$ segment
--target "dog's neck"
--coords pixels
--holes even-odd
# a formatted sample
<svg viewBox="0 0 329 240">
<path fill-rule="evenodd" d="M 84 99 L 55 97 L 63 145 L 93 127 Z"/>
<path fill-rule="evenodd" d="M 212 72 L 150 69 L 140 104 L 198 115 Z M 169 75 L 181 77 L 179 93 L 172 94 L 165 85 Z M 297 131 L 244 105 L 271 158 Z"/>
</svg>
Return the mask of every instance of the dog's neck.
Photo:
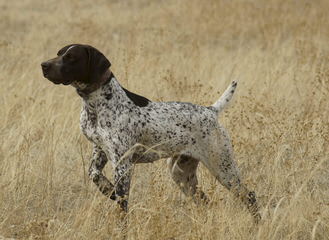
<svg viewBox="0 0 329 240">
<path fill-rule="evenodd" d="M 96 99 L 100 99 L 94 96 L 100 96 L 100 98 L 105 98 L 107 102 L 113 98 L 117 100 L 114 100 L 122 104 L 126 103 L 128 104 L 132 104 L 139 107 L 144 107 L 148 105 L 151 101 L 144 97 L 137 94 L 133 93 L 121 86 L 119 82 L 116 79 L 113 73 L 109 70 L 103 74 L 100 81 L 93 85 L 85 86 L 77 86 L 77 84 L 72 85 L 77 88 L 77 93 L 82 97 L 85 102 L 92 103 Z"/>
<path fill-rule="evenodd" d="M 114 76 L 112 72 L 108 69 L 101 77 L 99 81 L 95 81 L 94 83 L 88 85 L 81 83 L 83 84 L 76 83 L 72 84 L 76 89 L 78 94 L 84 99 L 88 98 L 89 95 L 93 92 L 97 90 L 110 81 Z"/>
</svg>

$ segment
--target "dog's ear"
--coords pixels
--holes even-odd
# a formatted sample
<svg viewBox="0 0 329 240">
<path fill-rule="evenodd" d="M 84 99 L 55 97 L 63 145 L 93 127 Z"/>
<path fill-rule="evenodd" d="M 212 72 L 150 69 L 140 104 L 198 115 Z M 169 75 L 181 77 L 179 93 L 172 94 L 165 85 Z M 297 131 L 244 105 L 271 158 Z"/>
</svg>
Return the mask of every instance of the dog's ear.
<svg viewBox="0 0 329 240">
<path fill-rule="evenodd" d="M 88 57 L 88 71 L 89 75 L 88 79 L 89 81 L 98 80 L 106 71 L 111 65 L 110 61 L 98 50 L 95 48 L 91 46 L 86 46 Z"/>
<path fill-rule="evenodd" d="M 68 45 L 64 47 L 58 51 L 57 56 L 60 56 L 64 54 L 71 46 L 75 45 L 77 44 L 72 44 Z"/>
</svg>

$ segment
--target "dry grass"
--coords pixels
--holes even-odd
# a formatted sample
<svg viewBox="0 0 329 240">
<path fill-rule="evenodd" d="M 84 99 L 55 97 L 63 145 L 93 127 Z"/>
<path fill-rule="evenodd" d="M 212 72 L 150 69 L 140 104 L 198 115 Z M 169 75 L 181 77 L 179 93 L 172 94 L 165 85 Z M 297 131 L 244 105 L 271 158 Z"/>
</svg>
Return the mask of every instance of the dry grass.
<svg viewBox="0 0 329 240">
<path fill-rule="evenodd" d="M 237 160 L 245 182 L 257 192 L 263 215 L 263 223 L 255 225 L 247 211 L 201 167 L 199 171 L 200 185 L 212 200 L 208 206 L 198 206 L 180 194 L 170 178 L 164 161 L 135 167 L 131 194 L 128 239 L 327 239 L 329 235 L 329 163 L 328 159 L 329 119 L 329 29 L 328 0 L 307 1 L 259 0 L 209 0 L 153 1 L 149 0 L 103 1 L 54 0 L 48 1 L 35 0 L 7 1 L 1 0 L 0 7 L 0 140 L 0 235 L 7 238 L 24 239 L 120 239 L 120 233 L 116 220 L 120 213 L 114 203 L 105 199 L 86 177 L 91 147 L 78 128 L 80 101 L 73 88 L 52 85 L 41 76 L 40 62 L 53 56 L 61 46 L 74 42 L 88 43 L 97 47 L 111 59 L 114 73 L 125 87 L 155 100 L 177 100 L 205 104 L 213 103 L 231 80 L 238 78 L 240 82 L 234 101 L 220 119 L 232 136 Z M 112 172 L 108 165 L 105 173 L 110 177 Z"/>
</svg>

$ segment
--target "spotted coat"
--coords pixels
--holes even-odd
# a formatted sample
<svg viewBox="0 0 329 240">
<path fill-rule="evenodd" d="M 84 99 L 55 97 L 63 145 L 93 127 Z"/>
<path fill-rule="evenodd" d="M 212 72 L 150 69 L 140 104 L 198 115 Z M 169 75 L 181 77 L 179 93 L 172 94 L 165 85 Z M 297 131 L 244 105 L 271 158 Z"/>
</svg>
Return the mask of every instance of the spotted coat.
<svg viewBox="0 0 329 240">
<path fill-rule="evenodd" d="M 213 105 L 208 107 L 182 102 L 153 102 L 129 91 L 121 86 L 109 68 L 111 64 L 102 53 L 89 45 L 72 44 L 61 49 L 58 53 L 58 57 L 42 63 L 42 69 L 45 77 L 56 84 L 70 85 L 76 88 L 78 93 L 82 98 L 83 103 L 80 120 L 81 131 L 93 145 L 92 161 L 89 171 L 89 175 L 102 193 L 112 199 L 117 201 L 124 210 L 128 211 L 128 200 L 133 164 L 142 163 L 150 163 L 159 159 L 167 158 L 170 173 L 174 181 L 185 194 L 192 197 L 196 202 L 201 201 L 207 202 L 208 198 L 198 187 L 196 171 L 200 161 L 219 182 L 241 199 L 256 219 L 260 219 L 255 193 L 248 190 L 241 181 L 238 169 L 233 158 L 233 152 L 230 140 L 226 131 L 218 122 L 218 116 L 233 96 L 237 83 L 233 81 L 220 98 Z M 109 159 L 115 171 L 113 184 L 103 175 L 102 171 Z"/>
<path fill-rule="evenodd" d="M 196 168 L 200 160 L 222 184 L 229 189 L 234 189 L 239 196 L 250 192 L 241 184 L 239 173 L 233 158 L 232 149 L 229 137 L 225 130 L 218 122 L 219 104 L 208 107 L 200 106 L 189 103 L 175 102 L 152 102 L 146 99 L 141 103 L 135 103 L 133 97 L 129 97 L 124 89 L 112 74 L 110 81 L 99 89 L 83 99 L 83 106 L 81 114 L 81 129 L 87 138 L 95 144 L 94 150 L 96 153 L 95 162 L 106 162 L 105 157 L 99 158 L 96 154 L 105 154 L 111 161 L 115 170 L 115 189 L 111 194 L 112 199 L 124 199 L 121 203 L 126 209 L 129 190 L 132 164 L 152 162 L 161 158 L 168 158 L 168 163 L 173 179 L 185 194 L 199 197 L 206 200 L 205 194 L 197 188 Z M 228 103 L 234 92 L 237 83 L 233 82 L 219 102 Z M 92 180 L 101 176 L 102 163 L 101 166 L 92 165 L 90 172 Z M 220 111 L 224 108 L 222 103 Z"/>
</svg>

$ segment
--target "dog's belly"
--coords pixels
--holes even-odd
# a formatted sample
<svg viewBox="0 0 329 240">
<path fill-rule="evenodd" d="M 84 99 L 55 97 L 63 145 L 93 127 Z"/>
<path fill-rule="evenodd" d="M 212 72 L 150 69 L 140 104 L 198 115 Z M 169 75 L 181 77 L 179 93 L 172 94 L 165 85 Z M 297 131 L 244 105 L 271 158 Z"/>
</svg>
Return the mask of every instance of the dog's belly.
<svg viewBox="0 0 329 240">
<path fill-rule="evenodd" d="M 201 131 L 195 131 L 192 133 L 178 127 L 171 128 L 167 125 L 168 126 L 161 126 L 157 125 L 156 129 L 151 127 L 144 132 L 143 137 L 140 142 L 143 145 L 147 146 L 151 149 L 162 152 L 162 154 L 166 153 L 166 155 L 171 156 L 179 153 L 185 150 L 185 149 L 193 147 L 198 142 L 200 142 L 201 135 Z"/>
</svg>

